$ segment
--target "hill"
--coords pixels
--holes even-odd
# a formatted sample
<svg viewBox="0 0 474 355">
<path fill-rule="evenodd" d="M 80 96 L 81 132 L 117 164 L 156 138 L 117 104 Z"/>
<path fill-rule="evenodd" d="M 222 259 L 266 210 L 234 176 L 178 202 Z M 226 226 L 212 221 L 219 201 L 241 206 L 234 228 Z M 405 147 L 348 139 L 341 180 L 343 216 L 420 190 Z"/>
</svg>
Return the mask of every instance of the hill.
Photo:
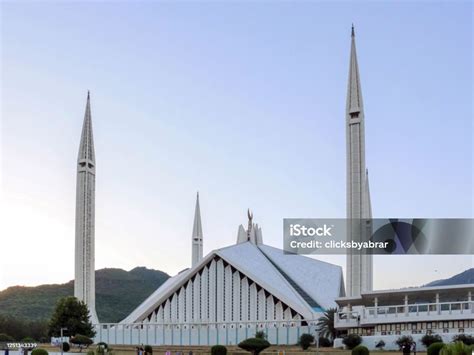
<svg viewBox="0 0 474 355">
<path fill-rule="evenodd" d="M 124 318 L 164 282 L 171 276 L 161 271 L 149 269 L 142 267 L 137 267 L 129 271 L 112 268 L 101 269 L 96 271 L 96 308 L 100 322 L 118 322 Z M 10 316 L 27 320 L 49 320 L 58 299 L 65 296 L 73 295 L 74 281 L 63 284 L 44 285 L 33 287 L 18 286 L 10 287 L 0 292 L 0 315 Z"/>
<path fill-rule="evenodd" d="M 447 279 L 437 280 L 429 283 L 424 286 L 443 286 L 452 285 L 465 284 L 474 283 L 474 268 L 473 268 L 466 270 L 463 272 L 453 276 Z"/>
</svg>

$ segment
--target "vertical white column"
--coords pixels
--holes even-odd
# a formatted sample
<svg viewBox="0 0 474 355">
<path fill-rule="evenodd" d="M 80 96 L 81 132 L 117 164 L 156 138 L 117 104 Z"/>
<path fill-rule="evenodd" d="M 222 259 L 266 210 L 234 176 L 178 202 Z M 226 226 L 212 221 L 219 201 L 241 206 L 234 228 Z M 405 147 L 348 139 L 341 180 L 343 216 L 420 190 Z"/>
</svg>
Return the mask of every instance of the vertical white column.
<svg viewBox="0 0 474 355">
<path fill-rule="evenodd" d="M 266 320 L 274 320 L 274 307 L 275 309 L 274 299 L 272 295 L 269 295 L 266 300 L 267 313 L 267 317 Z"/>
<path fill-rule="evenodd" d="M 161 306 L 158 308 L 157 315 L 157 323 L 163 323 L 164 319 L 164 315 L 163 306 Z"/>
<path fill-rule="evenodd" d="M 208 308 L 209 302 L 209 270 L 207 266 L 206 266 L 203 271 L 201 275 L 201 307 L 202 321 L 208 322 L 210 320 L 209 311 L 209 306 Z"/>
<path fill-rule="evenodd" d="M 469 302 L 468 304 L 469 308 L 467 309 L 470 309 L 472 314 L 473 312 L 474 314 L 474 307 L 472 303 L 472 293 L 470 290 L 468 293 L 468 302 Z"/>
<path fill-rule="evenodd" d="M 258 309 L 257 315 L 257 319 L 260 320 L 265 320 L 266 304 L 266 298 L 265 293 L 263 289 L 260 289 L 259 293 L 258 291 L 257 301 L 258 305 L 257 309 Z"/>
<path fill-rule="evenodd" d="M 185 292 L 185 288 L 183 287 L 181 287 L 178 294 L 177 299 L 177 310 L 178 308 L 177 320 L 179 323 L 183 323 L 184 322 L 185 308 L 185 298 L 186 300 Z"/>
<path fill-rule="evenodd" d="M 224 278 L 224 265 L 221 259 L 216 262 L 216 277 L 217 281 L 216 294 L 216 322 L 223 322 L 224 306 L 224 289 L 225 285 Z"/>
<path fill-rule="evenodd" d="M 231 268 L 229 264 L 225 269 L 224 273 L 225 277 L 225 282 L 224 307 L 224 322 L 228 322 L 232 321 L 233 305 L 233 276 Z"/>
<path fill-rule="evenodd" d="M 252 321 L 256 321 L 257 319 L 257 289 L 255 283 L 252 283 L 250 286 L 249 290 L 250 294 L 250 320 Z"/>
<path fill-rule="evenodd" d="M 241 288 L 241 298 L 242 302 L 241 303 L 242 317 L 242 321 L 246 321 L 250 320 L 249 311 L 249 303 L 248 305 L 249 297 L 249 286 L 247 277 L 244 277 L 241 282 L 242 287 Z"/>
<path fill-rule="evenodd" d="M 200 274 L 197 274 L 194 279 L 193 286 L 194 307 L 193 310 L 193 320 L 194 322 L 201 321 L 201 278 Z"/>
<path fill-rule="evenodd" d="M 216 264 L 217 264 L 215 260 L 213 260 L 210 265 L 209 270 L 209 282 L 208 280 L 209 288 L 209 296 L 208 294 L 209 300 L 209 317 L 210 317 L 209 321 L 212 322 L 216 322 L 216 273 Z"/>
<path fill-rule="evenodd" d="M 233 290 L 234 310 L 233 314 L 232 321 L 240 321 L 240 316 L 241 298 L 240 296 L 241 292 L 240 275 L 238 271 L 235 271 L 233 275 Z"/>
<path fill-rule="evenodd" d="M 190 323 L 193 321 L 193 311 L 194 305 L 193 292 L 194 294 L 193 281 L 191 280 L 187 282 L 186 291 L 186 305 L 185 310 L 186 308 L 185 318 L 185 322 Z"/>
<path fill-rule="evenodd" d="M 279 321 L 283 320 L 283 306 L 281 302 L 279 301 L 278 301 L 275 307 L 276 307 L 276 320 Z"/>
<path fill-rule="evenodd" d="M 164 319 L 165 323 L 167 323 L 171 322 L 171 304 L 170 300 L 167 300 L 164 307 Z"/>
<path fill-rule="evenodd" d="M 374 317 L 376 317 L 377 319 L 378 315 L 378 297 L 375 297 L 374 300 L 374 306 L 375 310 L 374 313 Z"/>
<path fill-rule="evenodd" d="M 171 299 L 171 322 L 175 323 L 178 322 L 178 297 L 176 293 L 174 293 Z"/>
</svg>

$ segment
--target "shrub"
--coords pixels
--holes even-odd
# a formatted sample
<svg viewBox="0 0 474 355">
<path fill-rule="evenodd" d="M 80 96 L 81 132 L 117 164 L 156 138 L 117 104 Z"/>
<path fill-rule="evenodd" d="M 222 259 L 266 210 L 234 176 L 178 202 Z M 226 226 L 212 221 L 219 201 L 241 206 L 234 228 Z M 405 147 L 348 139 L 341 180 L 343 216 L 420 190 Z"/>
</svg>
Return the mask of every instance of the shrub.
<svg viewBox="0 0 474 355">
<path fill-rule="evenodd" d="M 356 345 L 352 350 L 351 355 L 369 355 L 369 351 L 368 348 L 362 345 Z"/>
<path fill-rule="evenodd" d="M 315 338 L 313 335 L 306 333 L 302 333 L 298 341 L 298 345 L 300 345 L 303 350 L 307 350 L 312 343 L 314 343 Z"/>
<path fill-rule="evenodd" d="M 103 354 L 107 352 L 108 347 L 107 343 L 103 342 L 99 342 L 97 345 L 96 350 L 97 354 Z"/>
<path fill-rule="evenodd" d="M 0 342 L 12 342 L 14 341 L 13 337 L 12 337 L 9 335 L 4 333 L 0 333 Z"/>
<path fill-rule="evenodd" d="M 384 340 L 380 340 L 375 346 L 377 349 L 382 350 L 384 349 L 382 348 L 384 348 L 386 344 L 385 344 Z"/>
<path fill-rule="evenodd" d="M 427 351 L 427 355 L 439 355 L 440 352 L 444 345 L 442 342 L 435 342 L 428 346 Z"/>
<path fill-rule="evenodd" d="M 69 343 L 65 342 L 63 342 L 62 345 L 62 349 L 64 352 L 68 352 L 70 350 L 70 346 Z"/>
<path fill-rule="evenodd" d="M 151 354 L 149 355 L 153 354 L 153 349 L 151 345 L 145 345 L 144 350 L 146 354 Z"/>
<path fill-rule="evenodd" d="M 270 347 L 270 343 L 268 341 L 264 339 L 254 338 L 249 338 L 239 343 L 238 346 L 243 349 L 250 352 L 255 355 L 257 355 L 262 351 L 267 348 Z"/>
<path fill-rule="evenodd" d="M 48 351 L 44 350 L 46 349 L 39 348 L 34 349 L 31 353 L 31 355 L 48 355 Z"/>
<path fill-rule="evenodd" d="M 453 337 L 453 342 L 461 342 L 465 344 L 466 345 L 474 345 L 474 337 L 470 335 L 462 334 L 458 334 Z"/>
<path fill-rule="evenodd" d="M 267 337 L 265 332 L 263 331 L 257 331 L 255 334 L 255 338 L 262 339 L 266 339 L 266 337 Z"/>
<path fill-rule="evenodd" d="M 80 350 L 81 352 L 83 348 L 86 348 L 93 343 L 92 339 L 86 336 L 78 334 L 75 335 L 75 336 L 70 339 L 70 341 L 71 343 L 79 346 Z"/>
<path fill-rule="evenodd" d="M 346 336 L 345 336 L 342 341 L 344 345 L 346 345 L 348 349 L 352 350 L 354 348 L 358 345 L 362 343 L 362 337 L 356 334 L 350 334 Z"/>
<path fill-rule="evenodd" d="M 443 342 L 441 336 L 437 334 L 434 335 L 426 334 L 421 339 L 422 344 L 426 347 L 428 348 L 431 344 L 436 343 L 441 343 Z"/>
<path fill-rule="evenodd" d="M 95 355 L 95 351 L 91 350 L 90 349 L 87 353 L 87 355 Z"/>
<path fill-rule="evenodd" d="M 410 353 L 410 349 L 413 342 L 413 338 L 411 336 L 407 336 L 405 335 L 400 337 L 394 342 L 398 345 L 399 349 L 399 350 L 403 351 L 404 354 L 409 353 Z"/>
<path fill-rule="evenodd" d="M 440 351 L 440 355 L 471 355 L 473 351 L 474 347 L 474 346 L 468 345 L 460 341 L 456 341 L 456 342 L 444 345 Z"/>
<path fill-rule="evenodd" d="M 227 353 L 227 348 L 225 346 L 221 345 L 215 345 L 211 347 L 211 355 L 226 355 Z"/>
<path fill-rule="evenodd" d="M 333 343 L 331 340 L 326 337 L 319 337 L 318 342 L 320 347 L 332 347 Z"/>
</svg>

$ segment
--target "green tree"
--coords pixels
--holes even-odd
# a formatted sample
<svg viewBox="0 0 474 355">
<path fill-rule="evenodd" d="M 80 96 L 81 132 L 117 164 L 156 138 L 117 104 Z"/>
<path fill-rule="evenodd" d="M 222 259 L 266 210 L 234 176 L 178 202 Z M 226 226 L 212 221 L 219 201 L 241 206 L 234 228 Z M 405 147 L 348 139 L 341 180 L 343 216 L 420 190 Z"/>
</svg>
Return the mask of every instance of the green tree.
<svg viewBox="0 0 474 355">
<path fill-rule="evenodd" d="M 336 337 L 336 329 L 334 325 L 334 318 L 337 314 L 337 309 L 335 308 L 330 308 L 325 311 L 323 316 L 321 316 L 318 320 L 317 327 L 317 331 L 318 331 L 320 336 L 328 338 L 333 341 Z"/>
<path fill-rule="evenodd" d="M 470 345 L 468 345 L 460 341 L 456 341 L 456 342 L 448 344 L 445 344 L 441 349 L 439 354 L 442 355 L 470 355 L 472 354 L 474 350 L 474 346 Z"/>
<path fill-rule="evenodd" d="M 221 345 L 215 345 L 211 347 L 211 355 L 226 355 L 227 353 L 227 348 L 225 346 Z"/>
<path fill-rule="evenodd" d="M 352 349 L 351 355 L 369 355 L 370 353 L 367 347 L 366 347 L 362 345 L 358 345 Z"/>
<path fill-rule="evenodd" d="M 76 334 L 75 336 L 70 339 L 70 342 L 75 345 L 79 346 L 80 350 L 81 353 L 84 348 L 88 348 L 93 342 L 93 340 L 86 336 L 80 334 Z"/>
<path fill-rule="evenodd" d="M 346 336 L 345 336 L 342 341 L 344 345 L 346 345 L 349 350 L 351 350 L 362 343 L 362 337 L 357 334 L 350 334 Z"/>
<path fill-rule="evenodd" d="M 77 333 L 91 338 L 95 336 L 95 332 L 90 321 L 90 315 L 86 304 L 74 297 L 70 296 L 59 299 L 53 314 L 49 323 L 49 336 L 60 336 L 60 328 L 67 328 L 67 334 L 74 337 Z"/>
<path fill-rule="evenodd" d="M 239 343 L 238 346 L 243 349 L 250 352 L 254 355 L 258 355 L 260 352 L 269 347 L 270 347 L 270 343 L 264 339 L 256 338 L 249 338 Z"/>
<path fill-rule="evenodd" d="M 462 334 L 458 334 L 453 337 L 453 342 L 461 342 L 467 345 L 474 345 L 474 337 L 470 335 Z"/>
<path fill-rule="evenodd" d="M 267 337 L 265 332 L 263 331 L 257 331 L 255 334 L 255 338 L 263 339 L 267 339 L 265 338 Z"/>
<path fill-rule="evenodd" d="M 439 354 L 441 350 L 444 346 L 444 343 L 442 342 L 437 342 L 439 343 L 434 343 L 430 345 L 427 349 L 427 355 L 439 355 Z"/>
<path fill-rule="evenodd" d="M 31 353 L 31 355 L 48 355 L 48 354 L 47 350 L 41 348 L 38 348 L 34 349 Z"/>
<path fill-rule="evenodd" d="M 304 333 L 300 336 L 300 337 L 298 341 L 298 345 L 300 345 L 303 350 L 307 350 L 311 344 L 313 344 L 315 340 L 315 338 L 312 334 Z"/>
<path fill-rule="evenodd" d="M 68 352 L 70 350 L 70 346 L 68 342 L 63 342 L 62 344 L 62 348 L 63 352 Z"/>
<path fill-rule="evenodd" d="M 427 348 L 432 344 L 435 343 L 442 343 L 443 341 L 440 335 L 436 334 L 432 335 L 433 334 L 425 334 L 421 339 L 422 344 Z"/>
</svg>

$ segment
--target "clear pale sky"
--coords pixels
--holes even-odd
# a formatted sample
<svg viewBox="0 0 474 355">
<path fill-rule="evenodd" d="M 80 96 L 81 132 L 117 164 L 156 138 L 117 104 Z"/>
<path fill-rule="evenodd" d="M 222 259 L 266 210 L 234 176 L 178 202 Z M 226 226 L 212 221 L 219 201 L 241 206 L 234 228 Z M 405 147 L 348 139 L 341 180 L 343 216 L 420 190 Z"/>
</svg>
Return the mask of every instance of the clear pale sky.
<svg viewBox="0 0 474 355">
<path fill-rule="evenodd" d="M 366 146 L 374 217 L 473 217 L 473 141 L 472 2 L 271 2 L 267 1 L 201 2 L 2 2 L 1 137 L 0 290 L 9 286 L 67 282 L 73 278 L 76 161 L 87 90 L 91 90 L 92 113 L 97 163 L 96 207 L 96 268 L 145 266 L 174 274 L 191 263 L 191 234 L 196 190 L 200 192 L 204 234 L 204 253 L 235 243 L 239 223 L 246 224 L 246 208 L 254 210 L 254 220 L 262 226 L 264 243 L 281 248 L 283 217 L 345 217 L 345 137 L 344 116 L 349 56 L 351 23 L 355 24 L 366 119 Z M 417 285 L 452 275 L 473 266 L 474 256 L 432 256 L 398 257 L 377 257 L 374 262 L 376 289 Z M 344 255 L 324 258 L 345 267 Z"/>
</svg>

